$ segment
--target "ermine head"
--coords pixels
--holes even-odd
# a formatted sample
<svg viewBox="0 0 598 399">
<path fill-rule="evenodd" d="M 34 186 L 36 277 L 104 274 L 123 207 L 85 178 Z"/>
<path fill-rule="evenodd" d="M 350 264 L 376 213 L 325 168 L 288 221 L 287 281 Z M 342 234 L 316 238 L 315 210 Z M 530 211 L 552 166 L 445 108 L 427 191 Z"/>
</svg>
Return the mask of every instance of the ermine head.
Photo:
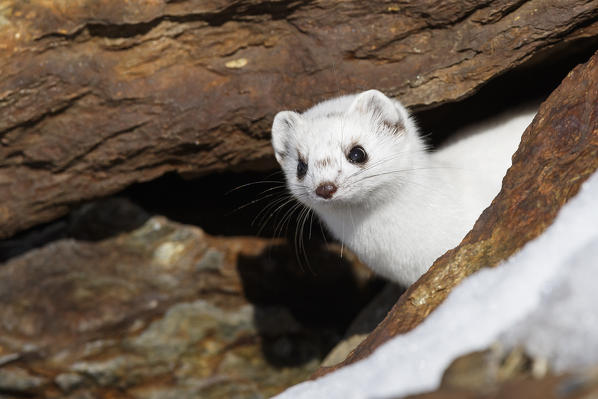
<svg viewBox="0 0 598 399">
<path fill-rule="evenodd" d="M 415 128 L 405 108 L 375 89 L 356 95 L 343 97 L 319 104 L 302 114 L 290 111 L 282 111 L 276 115 L 272 129 L 272 143 L 276 158 L 285 173 L 289 189 L 298 200 L 311 207 L 369 204 L 388 196 L 388 189 L 395 190 L 400 183 L 401 170 L 409 170 L 412 160 L 412 153 L 421 146 Z"/>
</svg>

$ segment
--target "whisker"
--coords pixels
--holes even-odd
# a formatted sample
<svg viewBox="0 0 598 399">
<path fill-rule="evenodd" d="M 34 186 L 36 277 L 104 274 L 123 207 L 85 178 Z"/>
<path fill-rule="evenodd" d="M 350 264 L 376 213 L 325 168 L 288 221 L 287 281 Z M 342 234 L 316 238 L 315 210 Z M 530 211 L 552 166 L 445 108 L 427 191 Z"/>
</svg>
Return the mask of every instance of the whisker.
<svg viewBox="0 0 598 399">
<path fill-rule="evenodd" d="M 290 208 L 290 209 L 286 211 L 281 220 L 278 222 L 274 232 L 275 236 L 281 236 L 283 231 L 290 221 L 291 218 L 294 213 L 299 209 L 301 209 L 302 205 L 301 203 L 297 202 Z"/>
<path fill-rule="evenodd" d="M 304 239 L 304 233 L 305 225 L 308 221 L 311 213 L 312 215 L 312 211 L 310 208 L 306 208 L 306 211 L 303 218 L 301 229 L 301 236 L 302 242 Z M 312 275 L 315 274 L 311 266 L 305 244 L 303 244 L 302 247 L 303 248 L 304 258 L 308 269 Z M 308 240 L 311 240 L 311 224 L 309 228 L 310 229 L 309 236 Z"/>
<path fill-rule="evenodd" d="M 262 224 L 258 232 L 261 233 L 265 227 L 272 218 L 278 214 L 278 212 L 285 208 L 287 205 L 295 202 L 295 200 L 292 196 L 288 195 L 288 196 L 282 198 L 276 201 L 266 208 L 259 213 L 265 215 L 273 208 L 274 208 L 267 217 Z M 276 232 L 276 227 L 275 230 Z"/>
<path fill-rule="evenodd" d="M 279 184 L 280 186 L 284 186 L 284 182 L 279 180 L 260 180 L 262 181 L 257 181 L 246 183 L 242 185 L 233 188 L 226 192 L 225 195 L 228 195 L 232 193 L 241 189 L 261 184 Z"/>
<path fill-rule="evenodd" d="M 324 229 L 322 225 L 322 221 L 318 218 L 316 218 L 317 221 L 320 228 L 320 231 L 324 240 L 325 244 L 327 245 L 329 244 L 327 240 L 326 235 L 324 231 Z"/>
<path fill-rule="evenodd" d="M 432 193 L 435 193 L 440 195 L 444 195 L 448 194 L 440 190 L 435 186 L 427 184 L 423 184 L 422 181 L 404 172 L 411 171 L 419 169 L 411 169 L 407 170 L 403 169 L 401 170 L 381 172 L 377 174 L 365 176 L 355 181 L 349 183 L 354 184 L 358 184 L 363 181 L 368 179 L 373 178 L 384 175 L 393 174 L 399 174 L 401 182 L 419 186 L 427 190 Z"/>
<path fill-rule="evenodd" d="M 309 212 L 310 217 L 309 226 L 309 232 L 308 239 L 310 240 L 312 239 L 312 235 L 313 219 L 314 212 L 311 208 Z"/>
<path fill-rule="evenodd" d="M 271 202 L 265 207 L 260 210 L 253 219 L 251 224 L 252 226 L 262 218 L 260 217 L 265 217 L 268 212 L 280 204 L 283 203 L 280 207 L 281 208 L 288 203 L 294 201 L 294 198 L 290 195 L 287 194 Z M 275 215 L 279 208 L 277 208 L 269 215 L 265 221 L 266 222 Z"/>
<path fill-rule="evenodd" d="M 271 194 L 264 195 L 245 204 L 239 206 L 226 214 L 226 216 L 230 216 L 235 213 L 247 207 L 271 197 L 276 196 L 281 194 L 279 193 L 269 193 Z"/>
<path fill-rule="evenodd" d="M 344 180 L 345 181 L 349 180 L 353 178 L 372 171 L 373 170 L 375 170 L 386 162 L 388 162 L 393 161 L 390 159 L 385 159 L 387 160 L 382 160 L 372 163 L 365 167 L 348 175 Z"/>
<path fill-rule="evenodd" d="M 383 164 L 394 160 L 408 154 L 427 153 L 427 150 L 420 150 L 416 151 L 405 151 L 397 153 L 392 156 L 381 159 L 369 164 L 364 168 L 357 171 L 350 175 L 348 178 L 361 174 L 370 170 L 378 166 Z"/>
<path fill-rule="evenodd" d="M 380 172 L 375 174 L 364 176 L 355 182 L 354 183 L 363 181 L 364 180 L 390 174 L 395 174 L 411 172 L 415 171 L 430 170 L 444 170 L 444 168 L 430 167 L 419 167 L 421 168 L 416 168 L 400 169 Z"/>
<path fill-rule="evenodd" d="M 295 253 L 297 260 L 298 264 L 303 268 L 302 260 L 301 256 L 303 253 L 306 264 L 309 264 L 309 260 L 307 258 L 307 254 L 304 246 L 303 237 L 304 216 L 309 212 L 309 208 L 304 207 L 300 212 L 295 229 Z M 308 266 L 309 270 L 311 268 Z"/>
</svg>

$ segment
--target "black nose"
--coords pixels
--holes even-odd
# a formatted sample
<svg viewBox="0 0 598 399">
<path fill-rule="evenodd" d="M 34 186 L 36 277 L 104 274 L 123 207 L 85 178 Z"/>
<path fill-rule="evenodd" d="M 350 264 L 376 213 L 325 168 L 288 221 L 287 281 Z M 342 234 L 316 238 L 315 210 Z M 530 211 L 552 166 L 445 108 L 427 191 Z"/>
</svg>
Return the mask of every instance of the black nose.
<svg viewBox="0 0 598 399">
<path fill-rule="evenodd" d="M 331 182 L 324 182 L 319 185 L 315 191 L 317 195 L 325 199 L 330 199 L 337 190 L 337 188 L 335 184 Z"/>
</svg>

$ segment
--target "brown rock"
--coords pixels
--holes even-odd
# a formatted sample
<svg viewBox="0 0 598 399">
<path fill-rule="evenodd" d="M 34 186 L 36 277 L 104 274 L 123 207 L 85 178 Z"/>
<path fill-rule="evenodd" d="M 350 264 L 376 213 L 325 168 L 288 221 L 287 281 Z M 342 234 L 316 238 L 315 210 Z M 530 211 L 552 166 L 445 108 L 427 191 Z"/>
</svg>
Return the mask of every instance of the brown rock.
<svg viewBox="0 0 598 399">
<path fill-rule="evenodd" d="M 426 274 L 404 293 L 384 320 L 352 354 L 339 367 L 365 357 L 393 336 L 404 333 L 414 328 L 444 300 L 450 291 L 466 277 L 483 267 L 495 266 L 543 232 L 551 223 L 563 204 L 577 193 L 580 186 L 598 167 L 598 52 L 586 64 L 576 67 L 542 105 L 536 117 L 523 136 L 521 145 L 513 158 L 513 165 L 504 177 L 502 189 L 489 208 L 484 211 L 469 234 L 464 239 L 461 244 L 438 259 Z M 335 368 L 320 369 L 315 376 L 323 375 Z"/>
<path fill-rule="evenodd" d="M 527 379 L 516 379 L 505 383 L 489 392 L 480 392 L 468 390 L 450 389 L 441 389 L 435 392 L 409 396 L 410 399 L 511 399 L 578 399 L 595 397 L 598 393 L 598 373 L 594 370 L 588 370 L 587 372 L 572 374 L 573 375 L 548 376 L 537 379 L 525 378 Z"/>
<path fill-rule="evenodd" d="M 475 352 L 460 356 L 452 362 L 444 372 L 439 390 L 464 390 L 485 393 L 496 391 L 501 385 L 510 380 L 528 378 L 534 376 L 540 378 L 546 376 L 546 372 L 533 364 L 543 365 L 547 363 L 539 359 L 534 359 L 529 356 L 520 348 L 513 349 L 506 353 L 499 345 L 495 345 L 488 350 Z M 538 376 L 539 371 L 544 373 Z"/>
<path fill-rule="evenodd" d="M 339 325 L 347 325 L 371 294 L 356 259 L 347 253 L 341 260 L 334 245 L 327 250 L 313 250 L 311 260 L 319 268 L 317 277 L 298 268 L 293 252 L 280 240 L 253 238 L 218 238 L 209 236 L 197 228 L 173 223 L 162 217 L 152 217 L 111 199 L 105 207 L 123 220 L 118 225 L 129 226 L 123 219 L 130 219 L 141 226 L 113 237 L 94 242 L 69 239 L 60 240 L 16 258 L 0 266 L 0 392 L 29 397 L 59 398 L 72 397 L 181 398 L 268 397 L 308 377 L 342 334 Z M 78 229 L 95 214 L 105 215 L 105 210 L 93 210 L 88 206 L 77 215 L 82 223 L 73 223 Z"/>
<path fill-rule="evenodd" d="M 86 0 L 49 2 L 7 0 L 0 11 L 0 131 L 0 238 L 65 214 L 74 204 L 121 190 L 132 182 L 147 181 L 169 171 L 198 175 L 215 171 L 274 167 L 268 136 L 272 116 L 280 109 L 304 108 L 330 95 L 375 87 L 400 98 L 408 105 L 422 107 L 463 98 L 491 79 L 556 46 L 561 49 L 575 40 L 598 36 L 598 0 L 508 0 L 492 2 L 427 0 L 409 4 L 350 1 L 345 2 L 317 1 L 300 2 L 248 0 L 232 1 L 147 1 Z"/>
</svg>

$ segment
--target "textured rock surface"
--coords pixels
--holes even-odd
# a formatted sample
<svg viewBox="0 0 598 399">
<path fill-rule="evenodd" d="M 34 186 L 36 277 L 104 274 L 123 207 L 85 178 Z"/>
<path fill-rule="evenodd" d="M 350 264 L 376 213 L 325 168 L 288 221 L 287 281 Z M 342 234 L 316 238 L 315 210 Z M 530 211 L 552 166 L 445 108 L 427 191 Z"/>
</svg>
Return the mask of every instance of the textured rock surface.
<svg viewBox="0 0 598 399">
<path fill-rule="evenodd" d="M 427 273 L 402 296 L 384 320 L 352 354 L 340 366 L 353 362 L 366 356 L 383 343 L 395 335 L 407 332 L 416 326 L 445 299 L 449 292 L 467 276 L 483 267 L 494 266 L 518 250 L 527 242 L 541 233 L 552 221 L 563 204 L 576 193 L 587 177 L 598 168 L 598 52 L 588 62 L 575 68 L 542 105 L 536 117 L 524 134 L 521 145 L 513 158 L 513 164 L 503 181 L 503 188 L 490 207 L 484 211 L 470 233 L 466 236 L 461 244 L 438 259 Z M 320 369 L 316 375 L 322 375 L 332 369 Z"/>
<path fill-rule="evenodd" d="M 488 391 L 446 389 L 435 392 L 410 396 L 407 398 L 414 399 L 532 399 L 579 399 L 595 397 L 598 393 L 598 374 L 595 370 L 585 373 L 580 373 L 572 375 L 558 376 L 549 376 L 538 379 L 519 379 L 508 382 L 492 390 Z"/>
<path fill-rule="evenodd" d="M 507 353 L 500 349 L 500 345 L 496 344 L 488 350 L 470 353 L 459 357 L 453 361 L 445 371 L 443 375 L 439 390 L 455 390 L 485 393 L 495 391 L 502 385 L 512 380 L 533 377 L 542 378 L 547 376 L 547 365 L 544 359 L 533 359 L 518 348 Z"/>
<path fill-rule="evenodd" d="M 347 325 L 371 295 L 367 277 L 349 253 L 341 259 L 335 246 L 312 253 L 312 262 L 319 267 L 317 276 L 306 273 L 294 262 L 294 253 L 280 240 L 252 238 L 214 238 L 196 228 L 173 223 L 162 217 L 150 217 L 124 201 L 110 200 L 108 204 L 88 205 L 74 218 L 81 223 L 70 223 L 83 236 L 84 224 L 96 217 L 105 219 L 107 210 L 122 220 L 117 228 L 141 225 L 114 237 L 94 242 L 70 239 L 59 240 L 0 265 L 0 397 L 89 398 L 179 398 L 268 397 L 309 376 L 343 333 L 338 326 Z M 123 223 L 127 218 L 135 223 Z"/>
<path fill-rule="evenodd" d="M 7 0 L 0 5 L 0 214 L 0 238 L 65 214 L 73 204 L 115 192 L 134 182 L 150 180 L 170 170 L 195 175 L 214 171 L 269 167 L 274 166 L 267 137 L 273 113 L 284 108 L 304 108 L 321 99 L 338 93 L 374 87 L 400 97 L 408 105 L 422 107 L 466 97 L 492 78 L 532 59 L 539 61 L 547 49 L 562 49 L 575 40 L 598 36 L 598 1 L 579 0 L 423 1 L 416 2 L 308 1 L 155 1 L 79 0 L 75 1 Z"/>
<path fill-rule="evenodd" d="M 598 395 L 598 367 L 591 368 L 564 375 L 557 375 L 548 373 L 546 359 L 533 359 L 519 349 L 505 353 L 496 346 L 485 351 L 471 353 L 458 358 L 449 366 L 444 374 L 440 387 L 436 391 L 405 397 L 412 399 L 475 398 L 486 399 L 571 398 L 590 398 Z"/>
</svg>

